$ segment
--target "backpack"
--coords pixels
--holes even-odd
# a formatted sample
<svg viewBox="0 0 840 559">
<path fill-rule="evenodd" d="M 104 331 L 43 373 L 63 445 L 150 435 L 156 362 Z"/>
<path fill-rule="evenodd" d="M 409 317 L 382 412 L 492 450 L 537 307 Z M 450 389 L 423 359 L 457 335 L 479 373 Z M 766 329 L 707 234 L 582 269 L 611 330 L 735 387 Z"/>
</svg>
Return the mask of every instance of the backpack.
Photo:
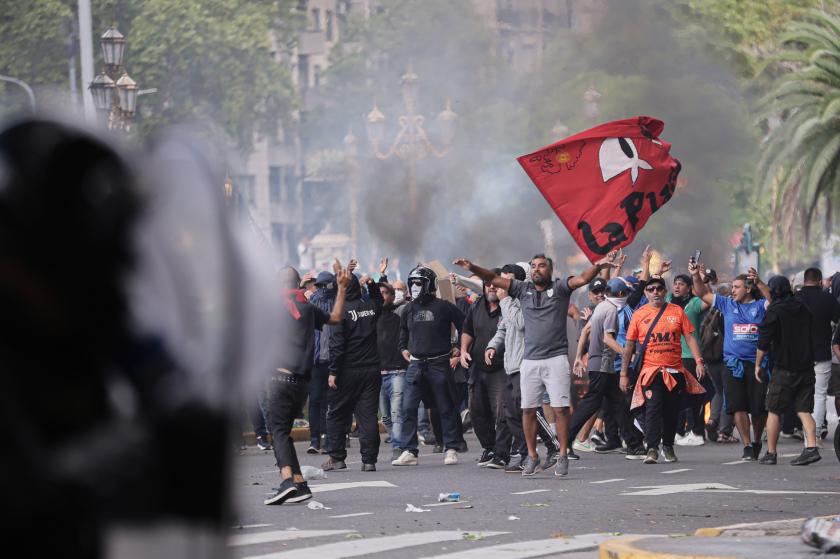
<svg viewBox="0 0 840 559">
<path fill-rule="evenodd" d="M 711 308 L 701 323 L 699 330 L 699 343 L 703 359 L 708 362 L 720 362 L 723 358 L 724 334 L 724 321 L 722 313 L 715 308 Z"/>
</svg>

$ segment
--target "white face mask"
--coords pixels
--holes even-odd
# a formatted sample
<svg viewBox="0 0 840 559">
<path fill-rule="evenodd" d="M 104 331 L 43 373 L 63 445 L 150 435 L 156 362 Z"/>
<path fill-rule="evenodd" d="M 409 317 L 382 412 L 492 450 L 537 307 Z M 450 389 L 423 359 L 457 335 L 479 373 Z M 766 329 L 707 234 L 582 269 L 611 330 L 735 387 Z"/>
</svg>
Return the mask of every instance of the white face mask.
<svg viewBox="0 0 840 559">
<path fill-rule="evenodd" d="M 419 285 L 412 285 L 410 288 L 412 299 L 418 299 L 421 293 L 421 286 Z"/>
<path fill-rule="evenodd" d="M 402 290 L 395 290 L 394 303 L 396 305 L 400 304 L 405 301 L 405 292 Z"/>
<path fill-rule="evenodd" d="M 609 297 L 609 296 L 605 298 L 618 309 L 623 308 L 626 304 L 627 296 L 621 297 Z"/>
</svg>

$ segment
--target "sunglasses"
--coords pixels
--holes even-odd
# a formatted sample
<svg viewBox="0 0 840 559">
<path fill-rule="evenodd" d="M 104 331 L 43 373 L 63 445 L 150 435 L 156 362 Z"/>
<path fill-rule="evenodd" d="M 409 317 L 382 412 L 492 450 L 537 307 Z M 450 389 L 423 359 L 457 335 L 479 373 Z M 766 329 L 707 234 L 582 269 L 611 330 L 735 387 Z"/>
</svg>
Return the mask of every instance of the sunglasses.
<svg viewBox="0 0 840 559">
<path fill-rule="evenodd" d="M 645 287 L 645 292 L 654 293 L 652 292 L 663 291 L 667 291 L 664 287 L 656 285 L 656 286 Z"/>
</svg>

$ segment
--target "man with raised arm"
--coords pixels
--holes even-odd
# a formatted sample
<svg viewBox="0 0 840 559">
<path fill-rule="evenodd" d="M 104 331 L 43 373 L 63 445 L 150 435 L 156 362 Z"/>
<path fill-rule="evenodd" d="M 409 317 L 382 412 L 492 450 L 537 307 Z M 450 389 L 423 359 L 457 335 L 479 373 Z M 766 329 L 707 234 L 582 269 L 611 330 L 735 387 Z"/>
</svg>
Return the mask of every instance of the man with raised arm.
<svg viewBox="0 0 840 559">
<path fill-rule="evenodd" d="M 523 467 L 522 476 L 530 476 L 536 474 L 540 461 L 536 444 L 537 421 L 536 410 L 541 407 L 543 394 L 547 392 L 555 415 L 557 435 L 560 443 L 560 452 L 555 468 L 555 475 L 564 476 L 568 474 L 568 440 L 570 393 L 570 369 L 568 359 L 568 342 L 566 328 L 566 316 L 572 291 L 589 283 L 602 269 L 614 267 L 617 254 L 615 250 L 581 274 L 565 279 L 553 279 L 553 261 L 543 254 L 535 255 L 530 262 L 530 282 L 504 278 L 465 259 L 458 259 L 453 263 L 468 270 L 486 282 L 507 291 L 510 296 L 520 301 L 525 327 L 525 348 L 520 370 L 520 380 L 523 415 L 523 428 L 528 449 L 528 456 Z"/>
<path fill-rule="evenodd" d="M 724 392 L 727 411 L 734 414 L 736 427 L 744 445 L 742 460 L 749 461 L 758 460 L 762 445 L 761 441 L 767 417 L 765 402 L 768 384 L 758 382 L 755 376 L 755 369 L 764 365 L 756 362 L 757 345 L 759 338 L 759 326 L 764 319 L 770 295 L 768 286 L 762 282 L 754 268 L 750 268 L 748 273 L 737 276 L 731 283 L 732 297 L 728 298 L 715 295 L 701 277 L 701 270 L 705 270 L 703 263 L 689 262 L 688 269 L 692 277 L 695 294 L 711 307 L 720 311 L 724 319 L 724 361 L 730 373 L 724 375 Z M 753 439 L 751 439 L 750 422 L 752 422 Z"/>
</svg>

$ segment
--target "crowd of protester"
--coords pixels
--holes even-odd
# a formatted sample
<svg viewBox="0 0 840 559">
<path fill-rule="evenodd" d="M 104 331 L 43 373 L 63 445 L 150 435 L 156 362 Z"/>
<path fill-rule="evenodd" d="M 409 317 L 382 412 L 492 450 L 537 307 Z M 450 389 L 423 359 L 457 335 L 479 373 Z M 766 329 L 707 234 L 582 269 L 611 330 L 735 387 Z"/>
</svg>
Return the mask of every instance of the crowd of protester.
<svg viewBox="0 0 840 559">
<path fill-rule="evenodd" d="M 287 307 L 284 361 L 271 375 L 251 415 L 260 448 L 271 449 L 270 433 L 282 483 L 266 505 L 310 499 L 290 434 L 307 401 L 311 441 L 307 453 L 327 455 L 323 470 L 344 470 L 350 437 L 357 437 L 364 472 L 375 471 L 380 454 L 380 420 L 393 467 L 418 466 L 423 445 L 442 455 L 444 465 L 455 465 L 467 447 L 463 433 L 472 428 L 482 449 L 477 466 L 527 476 L 546 470 L 563 477 L 582 452 L 610 453 L 647 464 L 677 462 L 675 447 L 741 443 L 743 460 L 775 466 L 779 436 L 801 438 L 805 448 L 790 464 L 807 465 L 820 460 L 819 449 L 828 432 L 826 408 L 830 397 L 840 395 L 840 272 L 825 281 L 819 268 L 810 268 L 792 282 L 779 274 L 765 283 L 753 268 L 725 283 L 695 255 L 688 259 L 686 271 L 670 278 L 672 263 L 663 259 L 651 270 L 652 252 L 647 246 L 637 270 L 622 276 L 625 256 L 613 251 L 575 277 L 555 278 L 553 261 L 545 255 L 489 269 L 461 258 L 452 263 L 468 272 L 439 278 L 432 268 L 418 264 L 404 282 L 387 279 L 388 258 L 381 260 L 377 278 L 355 274 L 356 262 L 301 277 L 293 267 L 282 270 L 280 281 Z M 450 284 L 454 302 L 441 296 L 443 281 Z M 577 289 L 587 291 L 582 305 L 571 303 Z M 567 325 L 573 325 L 577 343 L 571 343 Z"/>
</svg>

